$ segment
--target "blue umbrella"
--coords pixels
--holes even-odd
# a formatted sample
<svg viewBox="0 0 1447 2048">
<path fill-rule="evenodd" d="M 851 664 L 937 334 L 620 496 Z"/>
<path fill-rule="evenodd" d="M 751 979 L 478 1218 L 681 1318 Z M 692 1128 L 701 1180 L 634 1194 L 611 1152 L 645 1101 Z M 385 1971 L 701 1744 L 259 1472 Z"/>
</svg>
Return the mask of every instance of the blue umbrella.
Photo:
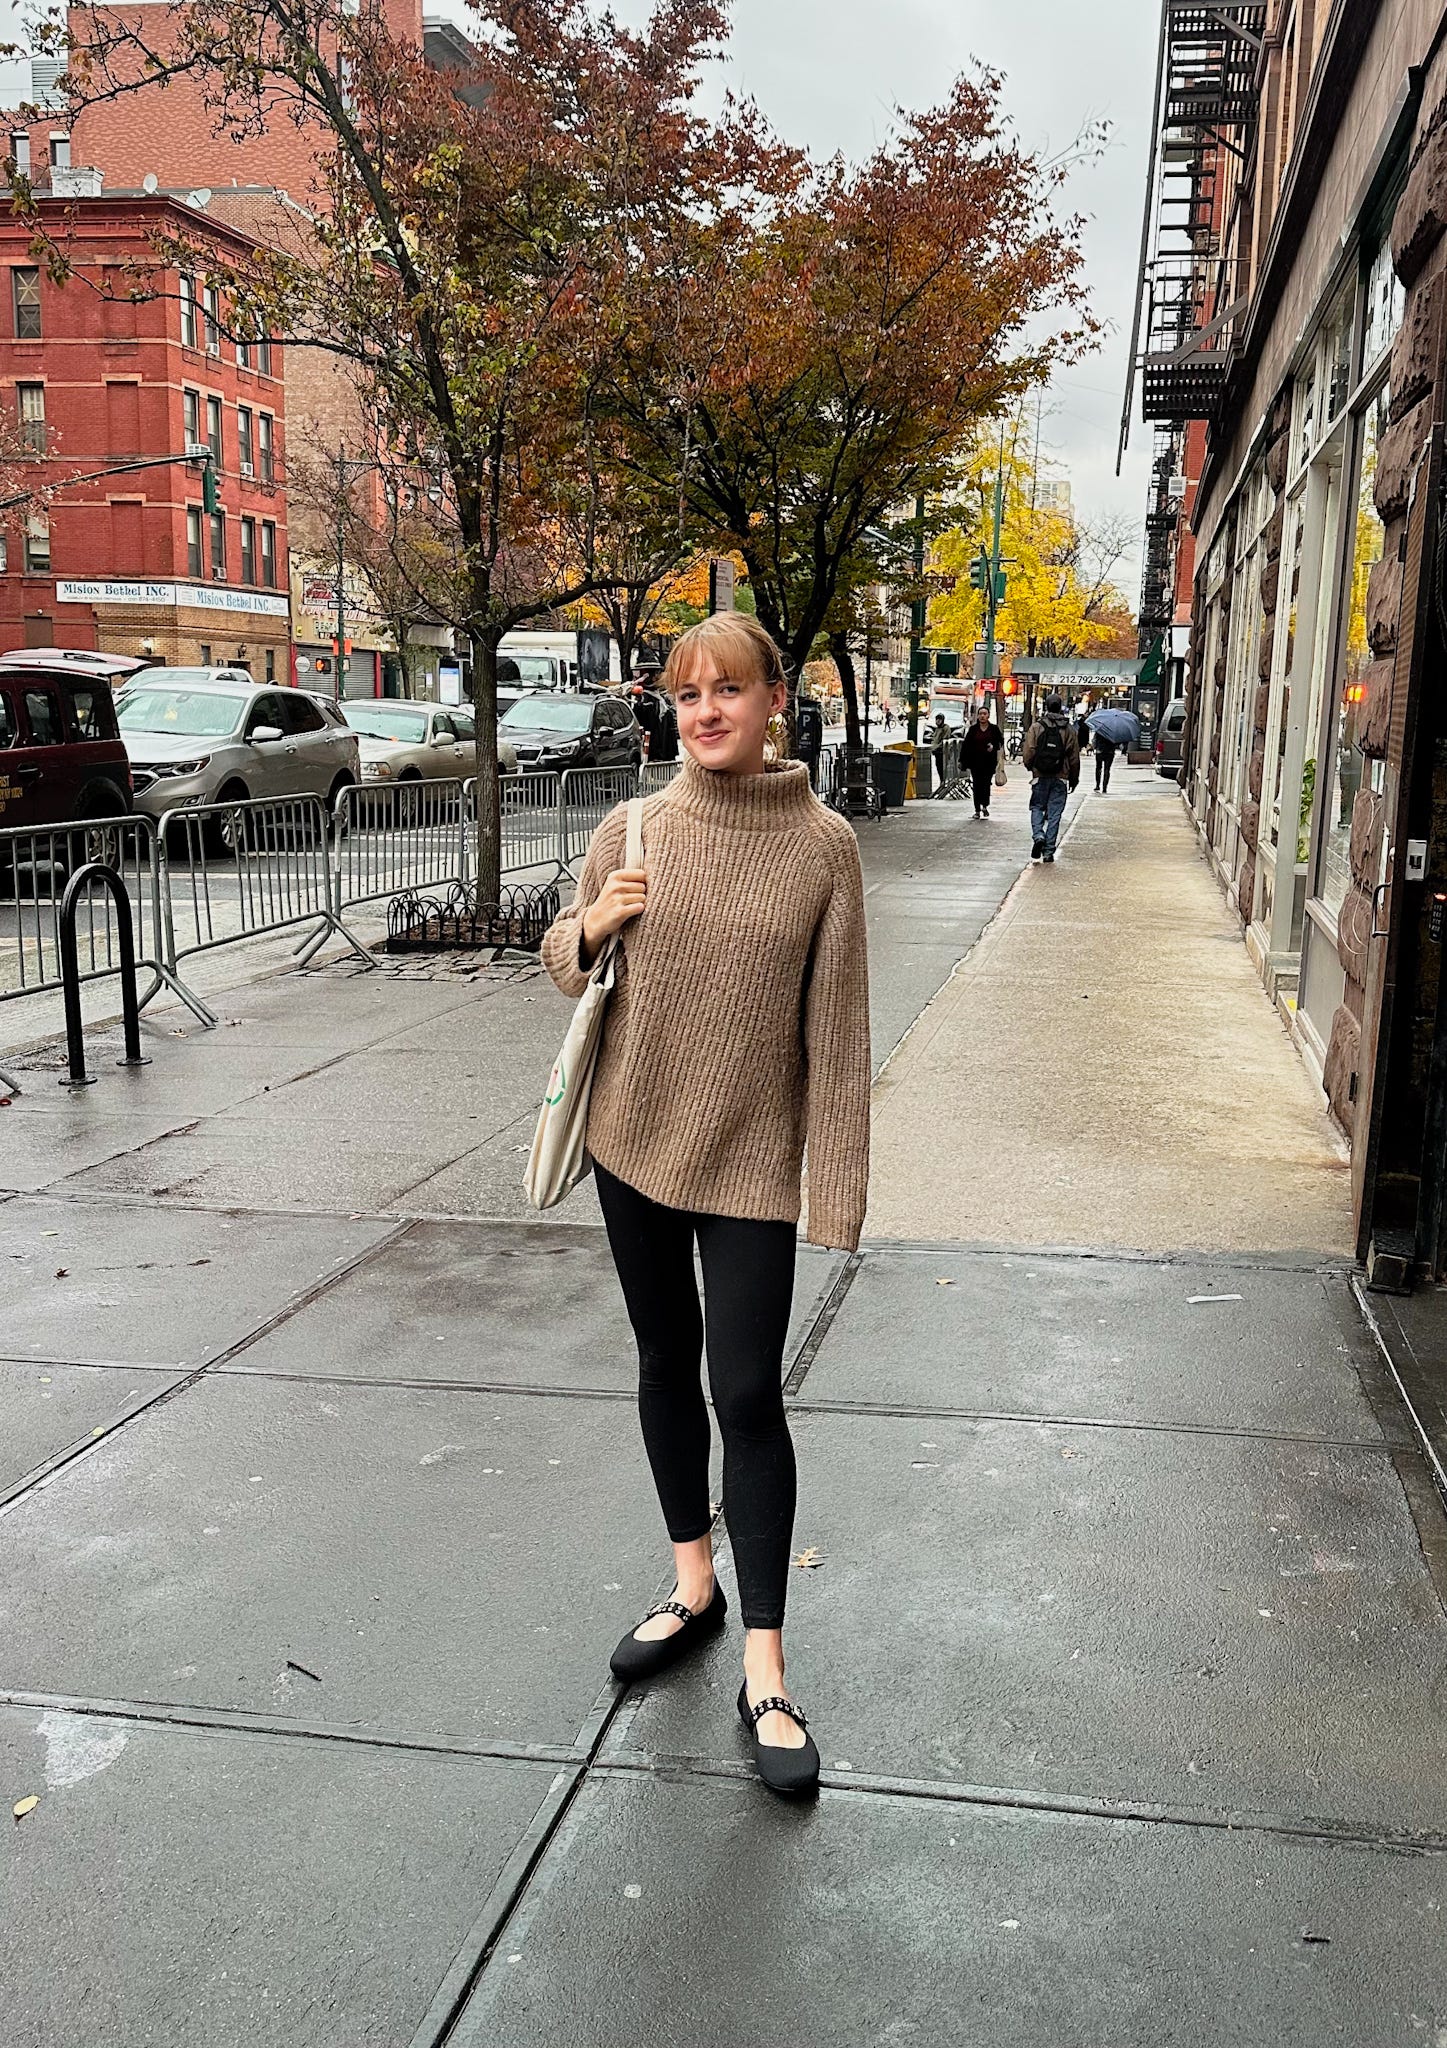
<svg viewBox="0 0 1447 2048">
<path fill-rule="evenodd" d="M 1128 748 L 1139 746 L 1141 733 L 1140 722 L 1134 713 L 1123 709 L 1107 708 L 1090 713 L 1086 722 L 1092 731 L 1113 744 Z"/>
</svg>

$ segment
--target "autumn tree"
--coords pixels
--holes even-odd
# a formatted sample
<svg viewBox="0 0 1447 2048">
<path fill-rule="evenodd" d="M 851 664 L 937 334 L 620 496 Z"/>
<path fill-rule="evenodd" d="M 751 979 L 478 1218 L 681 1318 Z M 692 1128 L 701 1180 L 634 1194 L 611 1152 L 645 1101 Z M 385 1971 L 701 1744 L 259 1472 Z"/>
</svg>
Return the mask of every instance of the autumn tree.
<svg viewBox="0 0 1447 2048">
<path fill-rule="evenodd" d="M 191 0 L 165 9 L 87 9 L 84 45 L 72 51 L 67 89 L 72 113 L 124 95 L 164 95 L 168 81 L 189 80 L 221 133 L 256 134 L 290 120 L 315 142 L 317 173 L 304 247 L 266 246 L 251 261 L 226 263 L 203 243 L 162 252 L 223 289 L 234 326 L 331 353 L 349 365 L 365 413 L 378 423 L 378 461 L 399 494 L 420 471 L 438 478 L 454 533 L 460 621 L 471 643 L 482 790 L 477 872 L 484 893 L 495 896 L 501 873 L 495 707 L 497 645 L 509 630 L 618 583 L 618 569 L 579 549 L 593 481 L 579 455 L 601 374 L 615 359 L 631 312 L 639 250 L 656 239 L 658 215 L 713 218 L 711 180 L 724 173 L 748 183 L 750 122 L 731 113 L 713 129 L 690 109 L 700 66 L 717 48 L 727 17 L 713 0 L 657 0 L 638 35 L 575 0 L 475 0 L 473 65 L 465 73 L 432 71 L 418 46 L 392 38 L 379 7 L 344 0 Z M 422 561 L 409 542 L 398 564 Z"/>
<path fill-rule="evenodd" d="M 611 395 L 641 472 L 659 489 L 678 487 L 700 522 L 731 541 L 745 559 L 759 614 L 797 674 L 867 549 L 866 535 L 902 503 L 946 488 L 980 420 L 996 415 L 1085 344 L 1093 328 L 1080 294 L 1077 226 L 1053 216 L 1063 166 L 1047 167 L 1012 141 L 1000 109 L 1001 79 L 985 70 L 957 82 L 943 106 L 899 119 L 893 136 L 860 168 L 837 159 L 820 166 L 772 146 L 761 161 L 761 210 L 744 222 L 723 209 L 704 218 L 689 209 L 651 218 Z"/>
<path fill-rule="evenodd" d="M 1008 594 L 996 617 L 996 635 L 1017 654 L 1042 656 L 1103 655 L 1118 645 L 1130 607 L 1109 578 L 1128 542 L 1129 528 L 1115 521 L 1092 528 L 1078 520 L 1048 467 L 1038 471 L 1019 434 L 1008 429 L 983 436 L 967 461 L 956 501 L 960 517 L 932 543 L 930 566 L 936 575 L 952 579 L 948 588 L 933 597 L 928 609 L 929 643 L 970 653 L 985 631 L 985 595 L 971 583 L 971 564 L 992 543 L 996 478 L 1003 472 L 1005 486 L 1001 534 Z"/>
</svg>

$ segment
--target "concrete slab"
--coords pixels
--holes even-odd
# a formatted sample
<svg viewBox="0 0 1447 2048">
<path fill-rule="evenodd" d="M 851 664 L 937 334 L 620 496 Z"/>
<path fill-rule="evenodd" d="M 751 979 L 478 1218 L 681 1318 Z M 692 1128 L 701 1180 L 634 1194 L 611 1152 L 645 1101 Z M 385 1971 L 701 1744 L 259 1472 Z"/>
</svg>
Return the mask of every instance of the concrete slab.
<svg viewBox="0 0 1447 2048">
<path fill-rule="evenodd" d="M 378 1126 L 374 1106 L 358 1096 L 345 1123 L 333 1118 L 314 1121 L 210 1118 L 54 1184 L 66 1192 L 99 1192 L 166 1199 L 177 1202 L 332 1211 L 344 1206 L 386 1211 L 408 1187 L 436 1172 L 466 1149 L 467 1138 L 453 1130 L 418 1133 L 404 1123 Z"/>
<path fill-rule="evenodd" d="M 0 1916 L 7 1934 L 6 2048 L 170 2048 L 203 2043 L 213 2048 L 385 2048 L 408 2042 L 509 1856 L 547 1794 L 554 1768 L 215 1731 L 170 1729 L 53 1710 L 0 1709 L 0 1764 L 7 1804 L 36 1793 L 41 1803 L 13 1828 L 0 1880 Z"/>
<path fill-rule="evenodd" d="M 514 1066 L 500 1067 L 485 1044 L 466 1052 L 424 1053 L 393 1047 L 349 1053 L 318 1071 L 272 1085 L 264 1100 L 248 1099 L 221 1111 L 221 1121 L 277 1124 L 334 1122 L 341 1134 L 349 1134 L 361 1119 L 395 1146 L 410 1133 L 451 1157 L 492 1136 L 515 1120 L 526 1080 Z M 552 1059 L 537 1047 L 530 1065 L 540 1069 L 537 1082 L 540 1099 Z"/>
<path fill-rule="evenodd" d="M 0 1440 L 0 1490 L 10 1485 L 65 1448 L 113 1425 L 139 1403 L 175 1384 L 182 1374 L 151 1369 L 135 1371 L 110 1367 L 28 1363 L 0 1359 L 0 1409 L 5 1425 Z"/>
<path fill-rule="evenodd" d="M 904 1239 L 1094 1244 L 1135 1249 L 1306 1249 L 1343 1258 L 1351 1249 L 1349 1172 L 1322 1098 L 1265 999 L 1227 907 L 1202 861 L 1177 793 L 1138 775 L 1107 799 L 1083 798 L 1060 865 L 1028 871 L 981 944 L 924 1013 L 876 1089 L 868 1236 Z M 1008 1084 L 981 1080 L 981 1048 L 1010 1047 Z M 1164 983 L 1156 969 L 1163 936 L 1169 950 Z M 1213 1056 L 1196 1058 L 1198 1039 Z"/>
<path fill-rule="evenodd" d="M 505 1130 L 436 1173 L 421 1178 L 402 1191 L 397 1204 L 411 1214 L 521 1222 L 536 1221 L 538 1215 L 525 1196 L 523 1180 L 537 1122 L 537 1108 L 531 1103 Z M 560 1212 L 570 1223 L 601 1227 L 601 1214 L 591 1176 L 569 1195 Z M 559 1042 L 566 1027 L 566 1015 L 559 1015 Z"/>
<path fill-rule="evenodd" d="M 12 1690 L 265 1712 L 314 1724 L 556 1745 L 573 1744 L 603 1687 L 612 1646 L 653 1596 L 669 1557 L 631 1403 L 519 1395 L 305 1386 L 231 1377 L 206 1381 L 128 1426 L 0 1517 L 0 1633 Z M 289 1670 L 290 1657 L 318 1679 Z"/>
<path fill-rule="evenodd" d="M 162 1107 L 148 1113 L 102 1107 L 103 1102 L 122 1100 L 120 1089 L 112 1095 L 107 1074 L 95 1090 L 87 1090 L 84 1109 L 73 1101 L 57 1111 L 48 1099 L 51 1089 L 58 1098 L 62 1092 L 48 1077 L 29 1082 L 25 1094 L 3 1112 L 3 1150 L 0 1154 L 0 1183 L 15 1192 L 38 1192 L 73 1173 L 119 1160 L 156 1141 L 183 1121 L 181 1114 Z M 47 1090 L 44 1110 L 37 1105 L 41 1089 Z M 102 1097 L 93 1106 L 90 1096 Z"/>
<path fill-rule="evenodd" d="M 1358 1375 L 1378 1362 L 1342 1272 L 1283 1271 L 1257 1264 L 1161 1264 L 1139 1260 L 869 1248 L 810 1371 L 802 1397 L 1004 1413 L 1174 1423 L 1380 1441 L 1382 1432 Z"/>
<path fill-rule="evenodd" d="M 638 1356 L 602 1228 L 590 1229 L 539 1220 L 530 1225 L 416 1225 L 406 1236 L 241 1354 L 234 1364 L 237 1371 L 538 1386 L 553 1388 L 634 1390 Z M 844 1259 L 814 1247 L 801 1247 L 787 1366 L 807 1334 Z"/>
<path fill-rule="evenodd" d="M 799 2036 L 818 2048 L 860 2048 L 860 2043 L 971 2043 L 973 2048 L 1041 2048 L 1044 2043 L 1152 2048 L 1167 2040 L 1232 2048 L 1317 2048 L 1323 2041 L 1375 2048 L 1431 2037 L 1447 2008 L 1447 1972 L 1440 1935 L 1441 1859 L 1403 1859 L 1345 1844 L 827 1792 L 813 1809 L 784 1813 L 752 1784 L 593 1778 L 584 1788 L 453 2035 L 450 2048 L 618 2048 L 702 2048 Z"/>
<path fill-rule="evenodd" d="M 447 981 L 427 982 L 380 970 L 370 971 L 345 964 L 304 975 L 286 975 L 236 988 L 211 1002 L 229 1042 L 284 1050 L 294 1048 L 335 1052 L 352 1050 L 395 1035 L 400 1028 L 468 1008 L 469 989 Z M 325 991 L 325 1001 L 318 1001 L 312 991 Z"/>
<path fill-rule="evenodd" d="M 53 1120 L 115 1114 L 121 1100 L 127 1114 L 164 1115 L 171 1127 L 210 1114 L 282 1086 L 308 1069 L 314 1057 L 303 1049 L 277 1049 L 237 1045 L 233 1035 L 174 1035 L 167 1027 L 143 1026 L 142 1049 L 153 1061 L 149 1067 L 115 1074 L 114 1063 L 124 1052 L 120 1039 L 108 1033 L 103 1041 L 87 1041 L 87 1066 L 98 1078 L 96 1088 L 75 1095 L 57 1085 L 67 1066 L 63 1045 L 37 1049 L 14 1069 L 25 1091 L 18 1105 L 26 1118 L 44 1114 Z"/>
<path fill-rule="evenodd" d="M 0 1326 L 5 1354 L 85 1362 L 148 1361 L 194 1365 L 218 1354 L 302 1292 L 387 1234 L 392 1225 L 370 1219 L 245 1215 L 105 1203 L 70 1204 L 40 1199 L 16 1199 L 0 1212 Z"/>
<path fill-rule="evenodd" d="M 801 1490 L 795 1547 L 817 1547 L 824 1565 L 790 1573 L 789 1671 L 828 1762 L 843 1759 L 862 1772 L 1020 1789 L 1050 1798 L 1074 1796 L 1305 1816 L 1402 1829 L 1447 1829 L 1440 1707 L 1447 1627 L 1395 1469 L 1386 1453 L 1181 1434 L 874 1417 L 797 1417 Z M 726 1756 L 739 1647 L 734 1636 L 647 1696 L 628 1738 L 641 1751 Z"/>
</svg>

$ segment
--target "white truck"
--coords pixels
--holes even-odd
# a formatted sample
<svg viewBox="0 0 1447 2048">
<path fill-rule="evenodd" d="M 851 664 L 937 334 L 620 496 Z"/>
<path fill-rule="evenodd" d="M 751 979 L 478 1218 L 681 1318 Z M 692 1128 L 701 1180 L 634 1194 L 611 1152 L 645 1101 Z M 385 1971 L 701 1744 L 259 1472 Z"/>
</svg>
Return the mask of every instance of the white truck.
<svg viewBox="0 0 1447 2048">
<path fill-rule="evenodd" d="M 518 681 L 524 689 L 569 691 L 579 687 L 578 635 L 574 632 L 518 630 L 505 635 L 498 649 L 498 662 L 511 661 L 518 669 Z M 608 639 L 608 681 L 615 683 L 621 680 L 621 669 L 617 645 L 610 635 Z"/>
</svg>

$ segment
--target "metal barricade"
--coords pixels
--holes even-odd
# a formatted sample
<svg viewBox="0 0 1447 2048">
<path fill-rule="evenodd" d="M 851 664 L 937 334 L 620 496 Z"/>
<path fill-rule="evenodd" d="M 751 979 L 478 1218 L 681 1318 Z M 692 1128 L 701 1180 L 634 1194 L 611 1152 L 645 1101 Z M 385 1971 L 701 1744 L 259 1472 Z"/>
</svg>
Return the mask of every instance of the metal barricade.
<svg viewBox="0 0 1447 2048">
<path fill-rule="evenodd" d="M 100 864 L 114 874 L 130 905 L 136 963 L 152 977 L 139 999 L 142 1008 L 166 985 L 201 1015 L 202 1007 L 177 976 L 166 951 L 156 825 L 147 815 L 133 814 L 111 819 L 60 822 L 43 828 L 0 829 L 0 1002 L 29 994 L 63 989 L 59 911 L 70 876 L 88 863 Z M 78 908 L 76 931 L 77 960 L 80 983 L 95 981 L 121 972 L 119 934 L 111 894 L 88 894 Z"/>
<path fill-rule="evenodd" d="M 935 754 L 941 783 L 935 794 L 936 798 L 960 799 L 971 793 L 971 784 L 963 766 L 961 741 L 951 738 Z"/>
<path fill-rule="evenodd" d="M 520 874 L 546 869 L 548 882 L 555 880 L 566 870 L 562 841 L 560 776 L 552 770 L 511 774 L 500 777 L 501 821 L 501 869 L 504 874 Z"/>
<path fill-rule="evenodd" d="M 684 763 L 680 760 L 645 763 L 642 770 L 640 792 L 646 798 L 664 789 L 681 773 Z"/>
<path fill-rule="evenodd" d="M 440 778 L 393 784 L 352 785 L 338 794 L 333 814 L 334 862 L 332 908 L 338 919 L 348 907 L 408 892 L 465 882 L 469 874 L 466 787 L 460 779 Z"/>
<path fill-rule="evenodd" d="M 562 871 L 576 878 L 575 866 L 582 858 L 597 827 L 616 806 L 639 795 L 639 775 L 633 766 L 610 768 L 597 768 L 566 771 L 561 778 L 560 813 L 560 854 Z"/>
<path fill-rule="evenodd" d="M 327 812 L 318 797 L 293 797 L 173 810 L 164 815 L 157 830 L 166 962 L 173 975 L 182 959 L 229 944 L 303 925 L 313 925 L 296 950 L 307 960 L 332 932 L 346 941 L 367 965 L 376 963 L 343 923 L 334 904 Z M 197 1013 L 213 1024 L 216 1017 L 198 998 L 187 996 Z"/>
</svg>

